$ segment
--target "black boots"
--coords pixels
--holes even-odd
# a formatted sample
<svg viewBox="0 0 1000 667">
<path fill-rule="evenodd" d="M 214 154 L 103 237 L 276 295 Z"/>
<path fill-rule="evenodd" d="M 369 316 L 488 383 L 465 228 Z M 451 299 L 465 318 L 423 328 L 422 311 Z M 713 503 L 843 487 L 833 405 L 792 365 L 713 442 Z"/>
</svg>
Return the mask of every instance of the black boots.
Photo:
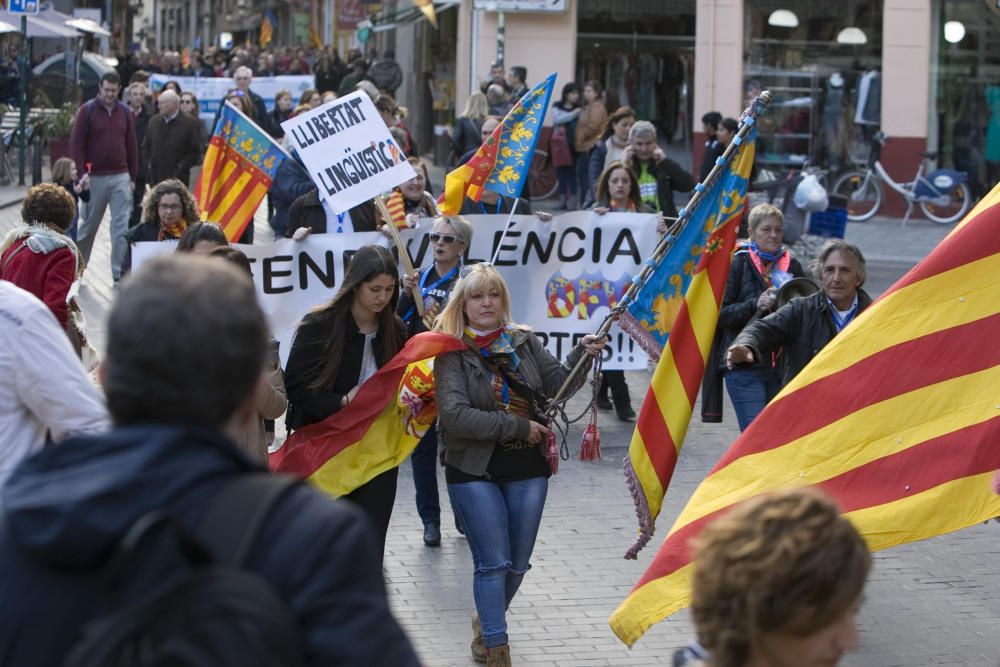
<svg viewBox="0 0 1000 667">
<path fill-rule="evenodd" d="M 614 409 L 618 418 L 623 421 L 635 420 L 636 414 L 631 406 L 629 392 L 623 371 L 610 370 L 602 372 L 602 380 L 598 391 L 597 408 L 604 410 Z M 610 389 L 611 400 L 607 397 Z"/>
</svg>

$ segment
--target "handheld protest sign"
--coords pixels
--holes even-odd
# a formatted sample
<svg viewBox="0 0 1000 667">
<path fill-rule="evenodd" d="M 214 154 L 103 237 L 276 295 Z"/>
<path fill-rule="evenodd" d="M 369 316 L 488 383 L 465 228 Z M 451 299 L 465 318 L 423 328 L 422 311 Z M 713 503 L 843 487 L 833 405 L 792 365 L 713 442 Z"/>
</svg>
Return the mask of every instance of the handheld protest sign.
<svg viewBox="0 0 1000 667">
<path fill-rule="evenodd" d="M 318 188 L 319 194 L 336 213 L 342 213 L 389 190 L 415 177 L 416 173 L 391 135 L 369 96 L 361 90 L 284 121 L 281 125 Z"/>
</svg>

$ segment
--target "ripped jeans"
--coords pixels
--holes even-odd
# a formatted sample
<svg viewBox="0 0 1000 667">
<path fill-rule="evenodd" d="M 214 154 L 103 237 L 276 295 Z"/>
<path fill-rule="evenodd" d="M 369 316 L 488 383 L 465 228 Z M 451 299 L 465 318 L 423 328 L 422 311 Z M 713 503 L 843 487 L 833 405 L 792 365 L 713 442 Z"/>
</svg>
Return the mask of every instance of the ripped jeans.
<svg viewBox="0 0 1000 667">
<path fill-rule="evenodd" d="M 474 563 L 473 586 L 474 598 L 483 632 L 485 646 L 491 648 L 509 643 L 505 613 L 530 566 L 529 562 L 537 534 L 547 493 L 548 480 L 545 476 L 530 479 L 498 483 L 483 481 L 448 484 L 448 493 L 466 533 Z"/>
</svg>

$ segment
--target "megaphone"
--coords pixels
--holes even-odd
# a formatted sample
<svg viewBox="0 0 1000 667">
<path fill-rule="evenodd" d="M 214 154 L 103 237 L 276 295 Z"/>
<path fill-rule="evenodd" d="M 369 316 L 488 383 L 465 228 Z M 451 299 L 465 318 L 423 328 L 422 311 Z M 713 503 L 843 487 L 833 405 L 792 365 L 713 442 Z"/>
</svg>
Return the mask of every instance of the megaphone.
<svg viewBox="0 0 1000 667">
<path fill-rule="evenodd" d="M 776 305 L 775 309 L 779 309 L 795 298 L 807 297 L 819 291 L 820 287 L 815 281 L 807 277 L 796 277 L 784 283 L 780 288 L 776 296 Z"/>
</svg>

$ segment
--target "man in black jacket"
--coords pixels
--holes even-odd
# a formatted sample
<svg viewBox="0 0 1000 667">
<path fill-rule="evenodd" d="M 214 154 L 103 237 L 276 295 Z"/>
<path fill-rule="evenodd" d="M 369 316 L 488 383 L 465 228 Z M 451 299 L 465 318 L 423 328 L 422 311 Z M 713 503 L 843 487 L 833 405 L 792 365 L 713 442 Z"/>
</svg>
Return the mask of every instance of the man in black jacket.
<svg viewBox="0 0 1000 667">
<path fill-rule="evenodd" d="M 674 191 L 689 192 L 694 188 L 695 183 L 691 175 L 677 163 L 667 158 L 663 150 L 658 144 L 655 126 L 647 121 L 637 121 L 629 130 L 629 143 L 624 149 L 623 160 L 637 177 L 642 201 L 653 210 L 669 217 L 677 217 L 677 211 L 674 201 Z"/>
<path fill-rule="evenodd" d="M 782 387 L 786 385 L 845 327 L 861 312 L 871 304 L 871 298 L 861 289 L 866 277 L 865 260 L 860 250 L 855 246 L 842 240 L 830 240 L 823 246 L 816 260 L 816 277 L 820 280 L 821 291 L 807 297 L 795 299 L 767 317 L 750 323 L 736 338 L 733 345 L 727 351 L 726 362 L 729 369 L 738 364 L 751 363 L 765 354 L 783 349 Z"/>
<path fill-rule="evenodd" d="M 217 492 L 234 480 L 267 472 L 240 452 L 229 435 L 257 417 L 255 401 L 270 335 L 251 282 L 234 267 L 216 259 L 173 254 L 153 259 L 125 284 L 112 310 L 108 326 L 108 351 L 101 376 L 115 427 L 108 435 L 72 438 L 44 450 L 18 467 L 0 493 L 0 657 L 8 665 L 62 665 L 83 624 L 101 613 L 108 598 L 106 568 L 123 536 L 140 518 L 159 510 L 201 539 L 212 529 L 203 519 Z M 396 666 L 416 667 L 419 663 L 409 642 L 390 613 L 370 527 L 360 512 L 298 483 L 283 491 L 254 534 L 243 569 L 264 579 L 298 624 L 305 665 Z M 181 568 L 180 559 L 162 534 L 120 583 L 130 602 L 150 592 Z"/>
<path fill-rule="evenodd" d="M 159 112 L 149 121 L 142 144 L 143 163 L 146 167 L 146 178 L 150 188 L 169 178 L 177 178 L 184 186 L 189 186 L 191 168 L 201 162 L 201 129 L 199 120 L 180 111 L 180 98 L 173 90 L 163 90 L 158 98 Z"/>
</svg>

